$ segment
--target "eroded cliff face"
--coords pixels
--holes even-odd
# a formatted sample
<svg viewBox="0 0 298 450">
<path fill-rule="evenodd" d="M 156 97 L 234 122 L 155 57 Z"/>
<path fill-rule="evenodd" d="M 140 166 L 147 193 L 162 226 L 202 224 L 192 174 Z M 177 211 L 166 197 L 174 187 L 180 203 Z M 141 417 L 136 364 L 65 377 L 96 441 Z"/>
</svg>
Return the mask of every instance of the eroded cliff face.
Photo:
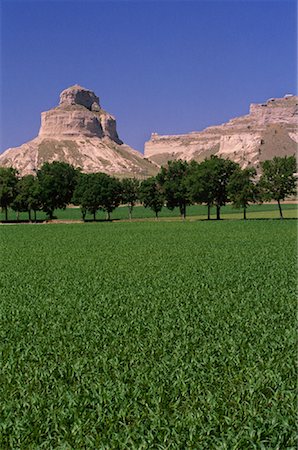
<svg viewBox="0 0 298 450">
<path fill-rule="evenodd" d="M 213 154 L 230 159 L 238 163 L 243 167 L 253 166 L 259 169 L 261 161 L 278 156 L 292 155 L 296 153 L 298 140 L 298 96 L 287 95 L 283 98 L 277 99 L 271 99 L 262 104 L 252 104 L 248 115 L 233 119 L 226 123 L 218 126 L 209 127 L 202 131 L 181 135 L 160 135 L 153 133 L 150 140 L 145 143 L 145 156 L 152 161 L 160 165 L 166 164 L 168 160 L 175 159 L 195 160 L 199 162 Z"/>
<path fill-rule="evenodd" d="M 99 99 L 93 92 L 78 85 L 75 85 L 63 91 L 60 95 L 60 105 L 41 114 L 41 126 L 38 136 L 33 140 L 18 147 L 6 150 L 0 157 L 0 166 L 13 166 L 23 175 L 36 172 L 44 162 L 65 161 L 77 167 L 81 167 L 84 172 L 104 172 L 112 175 L 145 177 L 156 173 L 159 169 L 155 164 L 145 159 L 143 155 L 124 144 L 118 137 L 115 118 L 101 107 Z"/>
</svg>

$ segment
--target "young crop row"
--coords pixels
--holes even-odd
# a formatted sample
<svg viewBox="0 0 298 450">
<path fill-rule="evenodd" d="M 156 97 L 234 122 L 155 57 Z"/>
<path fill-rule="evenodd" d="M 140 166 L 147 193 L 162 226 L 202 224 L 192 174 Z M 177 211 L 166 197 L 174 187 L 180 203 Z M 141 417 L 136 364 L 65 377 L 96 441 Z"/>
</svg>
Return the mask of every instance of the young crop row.
<svg viewBox="0 0 298 450">
<path fill-rule="evenodd" d="M 295 289 L 296 221 L 206 222 L 144 223 L 109 223 L 47 227 L 10 226 L 1 228 L 0 317 L 1 367 L 0 448 L 118 449 L 295 449 L 296 374 L 295 369 Z"/>
</svg>

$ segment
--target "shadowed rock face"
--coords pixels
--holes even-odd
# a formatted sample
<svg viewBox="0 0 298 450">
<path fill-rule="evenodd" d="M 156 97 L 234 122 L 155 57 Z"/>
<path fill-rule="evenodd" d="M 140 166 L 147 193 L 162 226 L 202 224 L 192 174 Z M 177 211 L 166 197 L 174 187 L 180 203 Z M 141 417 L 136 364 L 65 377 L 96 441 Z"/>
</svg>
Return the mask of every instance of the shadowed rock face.
<svg viewBox="0 0 298 450">
<path fill-rule="evenodd" d="M 153 133 L 150 140 L 145 143 L 145 156 L 158 164 L 162 165 L 171 159 L 181 159 L 201 161 L 213 154 L 230 159 L 238 163 L 243 167 L 253 166 L 259 169 L 261 161 L 278 156 L 292 155 L 296 153 L 298 140 L 298 96 L 287 95 L 283 98 L 277 99 L 271 99 L 262 104 L 252 104 L 248 115 L 233 119 L 226 123 L 218 126 L 209 127 L 202 131 L 181 135 L 160 135 Z"/>
<path fill-rule="evenodd" d="M 147 177 L 156 173 L 158 169 L 156 165 L 146 160 L 143 155 L 124 144 L 118 137 L 115 118 L 100 106 L 99 98 L 93 92 L 78 85 L 75 85 L 63 91 L 60 95 L 60 105 L 41 114 L 41 126 L 38 136 L 31 141 L 19 147 L 6 150 L 0 157 L 0 166 L 13 166 L 23 175 L 35 172 L 45 161 L 65 161 L 77 167 L 81 167 L 84 172 L 104 172 L 112 175 L 125 176 Z"/>
<path fill-rule="evenodd" d="M 60 105 L 81 105 L 90 110 L 100 111 L 99 99 L 93 92 L 82 87 L 78 85 L 75 85 L 63 91 L 60 95 Z"/>
</svg>

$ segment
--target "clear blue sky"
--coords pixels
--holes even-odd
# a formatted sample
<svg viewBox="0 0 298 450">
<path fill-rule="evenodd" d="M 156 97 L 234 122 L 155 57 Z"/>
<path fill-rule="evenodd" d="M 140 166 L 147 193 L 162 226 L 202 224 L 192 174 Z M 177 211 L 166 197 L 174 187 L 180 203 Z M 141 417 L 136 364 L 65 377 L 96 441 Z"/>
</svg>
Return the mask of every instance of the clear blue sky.
<svg viewBox="0 0 298 450">
<path fill-rule="evenodd" d="M 26 1 L 1 0 L 1 152 L 9 147 L 18 146 L 36 136 L 40 126 L 40 113 L 57 105 L 61 90 L 77 83 L 96 92 L 104 109 L 116 116 L 119 135 L 126 143 L 141 151 L 152 131 L 162 134 L 178 134 L 202 129 L 207 126 L 222 123 L 233 117 L 247 113 L 250 102 L 261 102 L 269 98 L 296 92 L 296 0 L 236 1 L 91 1 Z"/>
</svg>

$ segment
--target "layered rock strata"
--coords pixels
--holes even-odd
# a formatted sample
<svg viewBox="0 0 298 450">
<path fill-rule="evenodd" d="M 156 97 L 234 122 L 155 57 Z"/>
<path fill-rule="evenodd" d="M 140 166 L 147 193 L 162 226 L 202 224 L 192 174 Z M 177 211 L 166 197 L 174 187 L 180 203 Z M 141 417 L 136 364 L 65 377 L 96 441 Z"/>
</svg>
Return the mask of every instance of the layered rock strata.
<svg viewBox="0 0 298 450">
<path fill-rule="evenodd" d="M 33 173 L 45 162 L 64 161 L 81 168 L 85 172 L 97 172 L 101 171 L 112 175 L 145 177 L 155 174 L 158 169 L 155 164 L 146 160 L 143 155 L 122 142 L 117 133 L 115 118 L 101 107 L 99 99 L 93 92 L 78 85 L 75 85 L 63 91 L 60 95 L 60 105 L 41 114 L 41 125 L 38 137 L 18 147 L 6 150 L 0 157 L 0 166 L 14 166 L 21 175 Z"/>
<path fill-rule="evenodd" d="M 201 161 L 212 154 L 227 158 L 239 163 L 242 167 L 253 166 L 258 169 L 262 160 L 271 159 L 275 156 L 282 156 L 295 154 L 297 150 L 298 136 L 298 96 L 287 95 L 283 98 L 273 98 L 262 104 L 251 104 L 249 114 L 244 116 L 233 119 L 222 125 L 209 127 L 200 132 L 196 132 L 180 135 L 160 135 L 153 133 L 150 140 L 145 143 L 145 156 L 159 165 L 164 165 L 169 160 L 175 159 L 194 160 Z"/>
</svg>

